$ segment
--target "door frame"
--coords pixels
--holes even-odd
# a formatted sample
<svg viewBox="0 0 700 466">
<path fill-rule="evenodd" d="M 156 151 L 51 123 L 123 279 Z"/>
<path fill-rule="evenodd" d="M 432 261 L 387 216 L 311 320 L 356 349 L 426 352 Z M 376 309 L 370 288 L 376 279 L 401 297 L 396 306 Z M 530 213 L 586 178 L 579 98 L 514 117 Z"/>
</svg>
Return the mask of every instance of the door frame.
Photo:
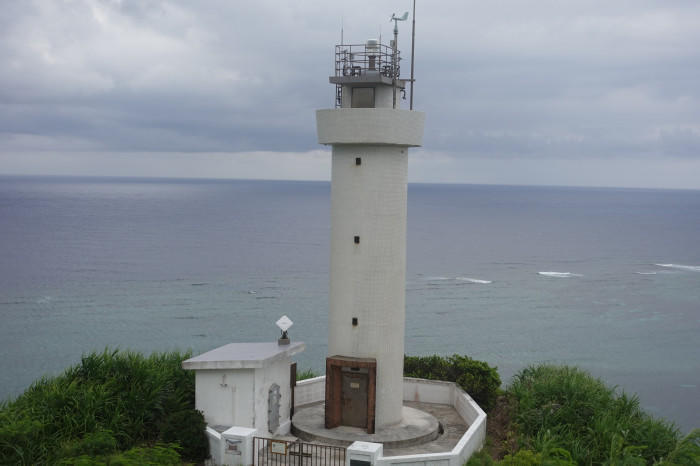
<svg viewBox="0 0 700 466">
<path fill-rule="evenodd" d="M 342 376 L 341 372 L 343 367 L 354 368 L 366 368 L 368 373 L 367 398 L 367 424 L 366 429 L 367 433 L 371 434 L 375 433 L 376 376 L 376 358 L 359 358 L 336 355 L 326 358 L 325 413 L 325 428 L 329 429 L 340 426 L 342 421 Z"/>
</svg>

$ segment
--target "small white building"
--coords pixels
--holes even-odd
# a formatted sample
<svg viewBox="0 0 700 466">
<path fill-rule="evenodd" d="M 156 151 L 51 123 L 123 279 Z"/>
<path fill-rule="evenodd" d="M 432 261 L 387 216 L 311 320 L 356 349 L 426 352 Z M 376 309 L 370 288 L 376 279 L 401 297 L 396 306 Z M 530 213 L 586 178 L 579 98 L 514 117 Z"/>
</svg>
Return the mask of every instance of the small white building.
<svg viewBox="0 0 700 466">
<path fill-rule="evenodd" d="M 182 362 L 183 369 L 195 371 L 195 407 L 202 412 L 208 425 L 207 430 L 213 464 L 252 464 L 252 458 L 235 458 L 243 452 L 249 454 L 252 450 L 252 436 L 288 435 L 291 425 L 291 414 L 293 406 L 293 384 L 291 356 L 304 350 L 306 345 L 302 342 L 283 344 L 276 342 L 256 343 L 230 343 Z"/>
</svg>

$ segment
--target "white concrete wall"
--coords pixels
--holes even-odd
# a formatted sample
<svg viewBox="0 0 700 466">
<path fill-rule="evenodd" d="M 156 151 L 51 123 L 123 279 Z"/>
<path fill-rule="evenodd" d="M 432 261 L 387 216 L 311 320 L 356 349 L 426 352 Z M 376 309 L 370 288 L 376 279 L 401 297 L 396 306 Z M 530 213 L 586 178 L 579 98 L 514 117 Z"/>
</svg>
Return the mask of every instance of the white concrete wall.
<svg viewBox="0 0 700 466">
<path fill-rule="evenodd" d="M 261 435 L 276 434 L 284 435 L 289 432 L 291 425 L 289 417 L 291 405 L 290 372 L 290 360 L 282 357 L 263 368 L 251 369 L 196 370 L 196 388 L 195 399 L 196 409 L 201 410 L 208 425 L 213 426 L 237 426 L 257 429 Z M 268 432 L 268 394 L 273 383 L 280 385 L 280 428 L 275 432 Z"/>
<path fill-rule="evenodd" d="M 469 426 L 452 451 L 444 453 L 382 457 L 375 463 L 379 466 L 399 465 L 404 466 L 462 466 L 477 451 L 481 450 L 485 441 L 486 431 L 486 414 L 471 397 L 453 382 L 449 382 L 410 378 L 404 378 L 404 400 L 417 401 L 435 403 L 451 404 Z"/>
<path fill-rule="evenodd" d="M 263 369 L 256 369 L 255 374 L 255 421 L 254 426 L 258 431 L 259 435 L 277 434 L 281 435 L 285 435 L 289 432 L 291 425 L 290 418 L 291 398 L 290 375 L 290 367 L 291 361 L 286 358 L 275 361 Z M 269 390 L 275 382 L 280 388 L 280 428 L 275 432 L 268 432 L 268 402 Z"/>
<path fill-rule="evenodd" d="M 420 402 L 450 404 L 454 406 L 455 400 L 455 392 L 456 384 L 449 382 L 422 379 L 405 377 L 403 387 L 403 400 Z"/>
<path fill-rule="evenodd" d="M 486 415 L 472 398 L 453 382 L 436 381 L 412 378 L 403 378 L 403 394 L 404 401 L 417 401 L 452 405 L 469 426 L 455 447 L 450 452 L 426 454 L 396 456 L 386 457 L 380 454 L 374 461 L 376 466 L 463 466 L 473 453 L 480 450 L 485 442 L 486 432 Z M 295 407 L 324 400 L 324 392 L 320 389 L 325 386 L 325 376 L 298 382 L 295 392 Z"/>
<path fill-rule="evenodd" d="M 393 86 L 379 85 L 375 89 L 375 108 L 393 108 Z M 396 90 L 396 109 L 401 109 L 401 89 L 397 87 Z"/>
<path fill-rule="evenodd" d="M 233 426 L 254 427 L 253 397 L 254 391 L 254 369 L 249 369 L 225 370 L 196 370 L 196 388 L 195 401 L 196 409 L 201 410 L 207 423 L 212 426 Z"/>
<path fill-rule="evenodd" d="M 295 407 L 301 407 L 313 403 L 323 401 L 325 400 L 325 376 L 322 376 L 304 380 L 297 382 L 295 389 L 295 394 L 294 399 L 295 403 Z"/>
<path fill-rule="evenodd" d="M 375 464 L 377 466 L 399 465 L 404 466 L 463 466 L 463 463 L 458 464 L 454 462 L 455 457 L 450 453 L 437 453 L 436 454 L 408 455 L 404 457 L 399 456 L 389 457 L 383 457 L 377 460 Z"/>
<path fill-rule="evenodd" d="M 401 421 L 402 399 L 395 394 L 402 393 L 403 375 L 405 307 L 407 168 L 407 148 L 399 146 L 334 145 L 332 157 L 331 212 L 331 237 L 328 354 L 377 359 L 376 396 L 376 427 Z M 360 236 L 360 244 L 354 244 L 354 235 Z M 358 326 L 352 326 L 352 317 L 358 318 Z M 356 165 L 356 157 L 362 157 L 361 165 Z"/>
<path fill-rule="evenodd" d="M 343 85 L 341 107 L 344 108 L 351 108 L 352 87 L 375 87 L 375 108 L 393 108 L 393 87 L 389 85 L 378 83 L 366 83 L 368 84 L 353 86 L 347 85 Z M 396 94 L 397 97 L 396 102 L 396 108 L 401 109 L 401 90 L 397 85 Z"/>
<path fill-rule="evenodd" d="M 462 418 L 469 423 L 469 427 L 458 443 L 453 449 L 452 453 L 456 456 L 452 461 L 452 466 L 461 466 L 470 458 L 472 454 L 478 451 L 483 447 L 486 437 L 486 427 L 487 415 L 470 396 L 455 384 L 454 390 L 455 394 L 455 401 L 453 405 Z"/>
<path fill-rule="evenodd" d="M 375 108 L 394 108 L 394 93 L 393 88 L 391 85 L 375 82 L 369 82 L 361 84 L 357 84 L 353 86 L 346 84 L 343 85 L 343 93 L 341 97 L 341 102 L 340 106 L 343 108 L 349 108 L 352 104 L 352 87 L 374 87 L 374 104 Z M 401 87 L 403 83 L 397 85 L 396 90 L 396 108 L 401 109 Z"/>
<path fill-rule="evenodd" d="M 411 146 L 422 146 L 422 141 L 425 116 L 424 112 L 386 108 L 340 108 L 316 110 L 318 142 L 322 144 L 383 144 Z"/>
<path fill-rule="evenodd" d="M 453 466 L 461 466 L 476 451 L 480 450 L 485 440 L 486 432 L 486 414 L 470 396 L 455 383 L 412 378 L 404 378 L 404 400 L 437 403 L 451 404 L 469 427 L 451 453 L 453 460 Z"/>
</svg>

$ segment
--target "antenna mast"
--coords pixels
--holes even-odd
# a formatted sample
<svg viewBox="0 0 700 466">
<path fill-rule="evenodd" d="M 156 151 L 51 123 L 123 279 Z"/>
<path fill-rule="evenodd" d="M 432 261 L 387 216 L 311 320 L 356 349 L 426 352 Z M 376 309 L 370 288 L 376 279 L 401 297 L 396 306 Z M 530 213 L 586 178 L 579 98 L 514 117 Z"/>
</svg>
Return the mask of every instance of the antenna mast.
<svg viewBox="0 0 700 466">
<path fill-rule="evenodd" d="M 413 110 L 413 102 L 414 80 L 414 63 L 415 41 L 415 0 L 413 0 L 412 28 L 411 56 L 411 65 L 410 88 L 410 110 Z"/>
<path fill-rule="evenodd" d="M 397 70 L 399 69 L 398 48 L 398 21 L 405 21 L 408 16 L 408 12 L 405 12 L 401 17 L 397 17 L 394 13 L 389 21 L 394 21 L 395 25 L 394 24 L 393 63 L 393 68 L 392 73 L 393 77 L 392 81 L 393 93 L 393 108 L 396 109 L 396 83 L 398 75 Z"/>
</svg>

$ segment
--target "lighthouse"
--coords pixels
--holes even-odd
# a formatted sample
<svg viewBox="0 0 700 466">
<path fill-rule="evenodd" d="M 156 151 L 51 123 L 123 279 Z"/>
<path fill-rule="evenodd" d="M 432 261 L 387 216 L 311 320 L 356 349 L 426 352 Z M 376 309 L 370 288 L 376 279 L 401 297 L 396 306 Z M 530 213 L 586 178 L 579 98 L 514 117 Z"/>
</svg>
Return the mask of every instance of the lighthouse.
<svg viewBox="0 0 700 466">
<path fill-rule="evenodd" d="M 400 108 L 405 95 L 405 80 L 400 79 L 400 54 L 394 41 L 388 46 L 370 39 L 363 44 L 353 45 L 342 44 L 335 47 L 335 73 L 328 79 L 335 87 L 335 108 L 317 110 L 318 143 L 332 146 L 330 273 L 328 352 L 326 364 L 325 428 L 330 429 L 340 426 L 358 427 L 369 433 L 401 422 L 403 409 L 403 359 L 404 355 L 407 188 L 408 148 L 422 145 L 424 113 Z"/>
</svg>

